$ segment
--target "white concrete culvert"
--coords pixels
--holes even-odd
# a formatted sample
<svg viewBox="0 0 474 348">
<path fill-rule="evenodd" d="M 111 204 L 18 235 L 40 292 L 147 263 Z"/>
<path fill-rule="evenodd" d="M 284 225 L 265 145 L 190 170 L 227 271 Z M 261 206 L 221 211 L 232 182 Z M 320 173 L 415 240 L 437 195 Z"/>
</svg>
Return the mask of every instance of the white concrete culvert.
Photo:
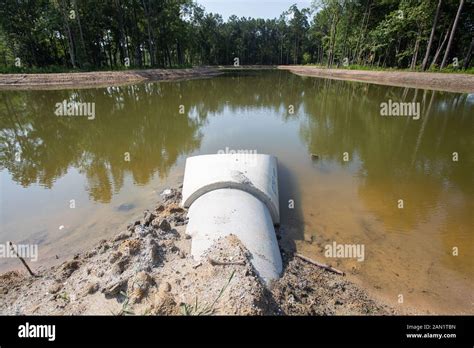
<svg viewBox="0 0 474 348">
<path fill-rule="evenodd" d="M 233 234 L 238 237 L 251 254 L 251 262 L 259 276 L 267 283 L 278 278 L 282 271 L 282 262 L 273 224 L 280 223 L 278 188 L 277 161 L 274 156 L 261 154 L 216 154 L 191 157 L 187 158 L 183 187 L 182 206 L 189 208 L 188 215 L 189 221 L 185 232 L 192 237 L 191 255 L 197 260 L 201 259 L 204 253 L 218 238 Z"/>
</svg>

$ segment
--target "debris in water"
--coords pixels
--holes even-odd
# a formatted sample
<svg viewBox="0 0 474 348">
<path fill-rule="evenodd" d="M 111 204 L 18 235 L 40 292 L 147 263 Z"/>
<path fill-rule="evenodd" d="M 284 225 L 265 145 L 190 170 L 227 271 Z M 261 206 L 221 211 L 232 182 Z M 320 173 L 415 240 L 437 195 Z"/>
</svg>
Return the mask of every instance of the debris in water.
<svg viewBox="0 0 474 348">
<path fill-rule="evenodd" d="M 115 208 L 118 211 L 120 211 L 124 212 L 129 211 L 135 208 L 136 206 L 135 204 L 131 203 L 124 203 Z"/>
</svg>

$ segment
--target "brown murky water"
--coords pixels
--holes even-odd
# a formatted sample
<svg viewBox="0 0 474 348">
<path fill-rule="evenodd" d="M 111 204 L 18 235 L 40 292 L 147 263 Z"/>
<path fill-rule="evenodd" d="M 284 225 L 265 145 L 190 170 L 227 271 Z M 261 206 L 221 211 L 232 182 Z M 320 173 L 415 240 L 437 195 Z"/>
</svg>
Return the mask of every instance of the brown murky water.
<svg viewBox="0 0 474 348">
<path fill-rule="evenodd" d="M 164 188 L 178 184 L 182 178 L 185 157 L 224 150 L 249 150 L 277 155 L 279 161 L 280 197 L 284 246 L 346 270 L 350 278 L 396 306 L 443 313 L 474 313 L 474 155 L 474 95 L 448 93 L 301 77 L 282 71 L 230 74 L 211 79 L 143 84 L 98 89 L 0 92 L 0 155 L 1 197 L 0 244 L 10 240 L 18 243 L 39 245 L 39 263 L 59 261 L 114 234 L 146 208 L 153 206 Z M 55 103 L 73 100 L 95 103 L 95 118 L 90 120 L 83 116 L 55 116 Z M 420 102 L 420 117 L 382 117 L 380 104 L 389 100 L 396 102 Z M 325 247 L 334 243 L 364 245 L 364 261 L 353 258 L 325 258 Z M 4 270 L 18 265 L 16 260 L 2 259 L 0 269 Z M 290 209 L 289 199 L 294 201 L 294 208 Z"/>
</svg>

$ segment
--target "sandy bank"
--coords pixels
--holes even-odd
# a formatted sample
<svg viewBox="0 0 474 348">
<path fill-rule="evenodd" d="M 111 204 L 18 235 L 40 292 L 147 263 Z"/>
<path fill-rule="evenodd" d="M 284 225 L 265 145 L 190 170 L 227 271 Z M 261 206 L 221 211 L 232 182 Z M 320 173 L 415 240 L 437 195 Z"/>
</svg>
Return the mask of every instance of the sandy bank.
<svg viewBox="0 0 474 348">
<path fill-rule="evenodd" d="M 227 71 L 243 71 L 279 69 L 286 70 L 301 76 L 309 76 L 334 79 L 355 81 L 394 86 L 431 89 L 443 91 L 465 93 L 474 93 L 474 75 L 464 74 L 434 73 L 426 73 L 402 71 L 372 71 L 337 69 L 327 69 L 308 66 L 295 66 L 245 65 L 237 67 L 230 65 L 228 66 L 203 67 L 188 69 L 157 69 L 70 73 L 32 74 L 0 74 L 0 90 L 18 89 L 22 90 L 37 89 L 56 89 L 102 87 L 124 85 L 148 81 L 156 81 L 179 80 L 217 76 Z"/>
<path fill-rule="evenodd" d="M 366 82 L 383 85 L 429 89 L 452 92 L 465 93 L 474 93 L 474 75 L 466 74 L 436 73 L 406 72 L 408 71 L 371 71 L 338 69 L 329 69 L 306 66 L 278 66 L 278 69 L 287 70 L 301 76 L 308 76 L 344 80 Z"/>
<path fill-rule="evenodd" d="M 18 260 L 18 270 L 4 273 L 0 277 L 0 314 L 11 315 L 35 314 L 56 315 L 80 315 L 93 314 L 116 315 L 200 315 L 223 314 L 254 315 L 280 315 L 395 314 L 396 310 L 370 297 L 365 291 L 342 276 L 317 267 L 297 257 L 290 252 L 282 250 L 284 270 L 282 277 L 269 288 L 265 287 L 250 263 L 250 254 L 235 236 L 231 236 L 217 241 L 206 253 L 199 263 L 190 256 L 190 239 L 184 232 L 187 221 L 186 217 L 187 211 L 178 206 L 181 196 L 180 190 L 172 190 L 153 210 L 145 211 L 143 218 L 132 223 L 110 240 L 103 240 L 94 248 L 76 255 L 71 259 L 53 267 L 34 269 L 38 277 L 28 276 Z"/>
<path fill-rule="evenodd" d="M 120 85 L 150 81 L 175 80 L 208 77 L 213 77 L 222 73 L 216 68 L 205 67 L 200 68 L 184 69 L 158 69 L 136 70 L 112 71 L 69 73 L 31 74 L 0 74 L 0 89 L 53 89 L 99 87 Z"/>
</svg>

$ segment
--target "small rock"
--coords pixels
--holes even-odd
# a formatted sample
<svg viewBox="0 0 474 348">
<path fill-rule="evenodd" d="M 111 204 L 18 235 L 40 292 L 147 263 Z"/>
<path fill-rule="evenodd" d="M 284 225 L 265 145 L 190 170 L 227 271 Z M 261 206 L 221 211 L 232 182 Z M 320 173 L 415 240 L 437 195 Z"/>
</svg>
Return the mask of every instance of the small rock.
<svg viewBox="0 0 474 348">
<path fill-rule="evenodd" d="M 161 229 L 157 229 L 154 233 L 161 241 L 166 242 L 166 241 L 173 242 L 171 241 L 176 240 L 180 239 L 180 236 L 176 229 L 171 229 L 167 231 L 165 231 Z"/>
<path fill-rule="evenodd" d="M 84 256 L 84 258 L 90 258 L 96 255 L 97 255 L 97 251 L 95 250 L 91 250 L 87 252 L 86 252 Z"/>
<path fill-rule="evenodd" d="M 150 224 L 156 216 L 152 213 L 150 211 L 146 210 L 144 213 L 143 225 L 145 226 L 149 226 Z"/>
<path fill-rule="evenodd" d="M 171 289 L 171 285 L 167 282 L 162 282 L 159 287 L 158 291 L 161 292 L 169 292 Z"/>
<path fill-rule="evenodd" d="M 172 190 L 170 189 L 166 189 L 159 195 L 164 196 L 168 196 L 172 194 Z"/>
<path fill-rule="evenodd" d="M 184 218 L 179 214 L 171 214 L 171 215 L 167 217 L 170 223 L 175 225 L 184 221 Z"/>
<path fill-rule="evenodd" d="M 155 208 L 155 212 L 159 213 L 165 210 L 165 206 L 162 204 L 161 204 Z"/>
<path fill-rule="evenodd" d="M 135 226 L 139 225 L 140 224 L 140 220 L 136 220 L 136 221 L 128 225 L 127 228 L 128 231 L 133 232 L 135 228 Z"/>
<path fill-rule="evenodd" d="M 122 274 L 127 267 L 129 262 L 129 258 L 128 257 L 124 257 L 118 261 L 113 267 L 112 270 L 112 274 L 117 275 L 118 275 Z"/>
<path fill-rule="evenodd" d="M 131 237 L 131 235 L 130 231 L 126 232 L 123 232 L 117 235 L 113 240 L 114 242 L 126 239 Z"/>
<path fill-rule="evenodd" d="M 182 260 L 183 259 L 186 257 L 186 253 L 182 250 L 180 250 L 179 252 L 179 256 Z"/>
<path fill-rule="evenodd" d="M 178 213 L 183 213 L 184 211 L 185 210 L 177 205 L 172 205 L 169 210 L 171 214 Z"/>
<path fill-rule="evenodd" d="M 149 227 L 140 225 L 139 225 L 135 227 L 135 233 L 141 237 L 145 237 L 146 236 L 152 232 L 153 232 L 153 229 Z"/>
<path fill-rule="evenodd" d="M 99 289 L 99 284 L 97 283 L 91 283 L 87 285 L 86 290 L 86 294 L 92 294 L 96 293 Z"/>
<path fill-rule="evenodd" d="M 132 303 L 136 303 L 140 302 L 147 292 L 150 286 L 153 282 L 152 278 L 147 272 L 141 271 L 134 276 L 131 283 L 131 288 L 128 292 L 130 293 L 130 299 Z"/>
<path fill-rule="evenodd" d="M 161 222 L 161 218 L 158 217 L 156 218 L 151 222 L 151 226 L 154 228 L 158 228 L 158 227 Z"/>
<path fill-rule="evenodd" d="M 159 225 L 159 228 L 164 231 L 167 232 L 171 230 L 171 226 L 167 220 L 165 219 L 163 219 Z"/>
<path fill-rule="evenodd" d="M 305 234 L 304 237 L 305 242 L 312 244 L 313 243 L 313 239 L 314 239 L 313 235 L 309 235 Z"/>
<path fill-rule="evenodd" d="M 103 290 L 104 295 L 108 297 L 113 296 L 114 296 L 120 293 L 120 290 L 124 290 L 128 283 L 128 279 L 117 279 L 117 280 L 111 283 L 104 289 Z"/>
<path fill-rule="evenodd" d="M 179 309 L 173 297 L 169 292 L 164 292 L 160 291 L 157 292 L 152 300 L 152 309 L 151 313 L 157 315 L 155 314 L 166 315 L 175 315 L 179 313 Z"/>
<path fill-rule="evenodd" d="M 114 261 L 117 261 L 122 255 L 123 254 L 119 251 L 113 253 L 112 254 L 109 259 L 109 262 L 112 264 L 116 262 Z"/>
<path fill-rule="evenodd" d="M 119 264 L 115 264 L 112 268 L 111 271 L 113 275 L 118 275 L 122 274 L 124 270 Z"/>
<path fill-rule="evenodd" d="M 98 252 L 99 254 L 103 254 L 110 248 L 109 244 L 105 243 L 106 244 L 102 244 L 99 248 Z"/>
<path fill-rule="evenodd" d="M 60 270 L 60 274 L 61 278 L 69 278 L 75 270 L 76 271 L 80 266 L 80 262 L 76 260 L 72 260 L 74 261 L 69 261 L 64 263 L 61 267 Z"/>
<path fill-rule="evenodd" d="M 136 239 L 128 239 L 130 240 L 126 240 L 119 245 L 118 250 L 120 252 L 125 255 L 133 255 L 137 254 L 141 247 L 141 243 L 140 240 Z"/>
<path fill-rule="evenodd" d="M 55 282 L 55 283 L 51 285 L 48 289 L 48 293 L 51 294 L 55 294 L 59 292 L 62 288 L 62 284 L 59 282 Z"/>
<path fill-rule="evenodd" d="M 147 259 L 151 265 L 152 266 L 156 265 L 159 259 L 159 247 L 156 242 L 156 241 L 151 239 L 147 247 Z"/>
</svg>

